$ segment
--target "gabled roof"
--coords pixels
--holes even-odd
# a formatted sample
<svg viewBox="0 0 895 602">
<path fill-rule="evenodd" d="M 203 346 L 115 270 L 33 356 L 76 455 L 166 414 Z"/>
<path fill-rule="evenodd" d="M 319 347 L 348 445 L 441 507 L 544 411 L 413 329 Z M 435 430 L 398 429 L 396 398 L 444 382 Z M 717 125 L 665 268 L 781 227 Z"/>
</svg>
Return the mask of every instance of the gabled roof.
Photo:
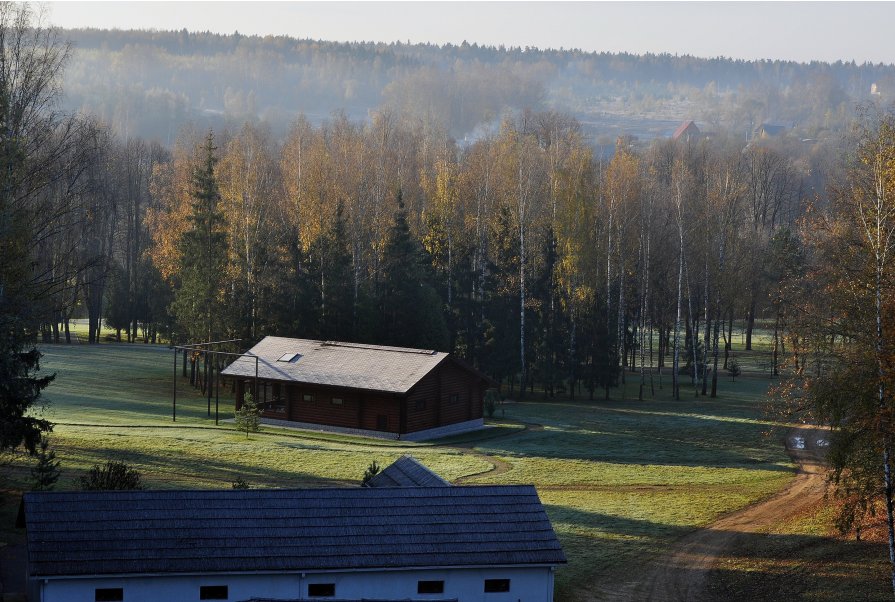
<svg viewBox="0 0 895 602">
<path fill-rule="evenodd" d="M 675 131 L 671 138 L 676 140 L 680 137 L 692 127 L 694 131 L 693 134 L 699 135 L 699 130 L 694 121 L 692 120 L 687 120 L 682 123 Z"/>
<path fill-rule="evenodd" d="M 407 455 L 401 457 L 378 473 L 366 483 L 366 487 L 399 487 L 432 486 L 438 487 L 451 486 L 451 484 L 412 457 Z"/>
<path fill-rule="evenodd" d="M 423 487 L 284 490 L 124 491 L 31 492 L 24 495 L 28 549 L 28 570 L 31 578 L 94 575 L 189 573 L 228 573 L 464 566 L 553 565 L 565 562 L 564 554 L 533 486 Z"/>
<path fill-rule="evenodd" d="M 247 355 L 258 357 L 258 375 L 261 379 L 286 381 L 380 391 L 392 393 L 406 393 L 428 373 L 446 358 L 448 354 L 436 351 L 341 342 L 298 339 L 268 336 L 248 351 Z M 251 357 L 239 357 L 221 373 L 225 376 L 255 377 L 255 360 Z"/>
</svg>

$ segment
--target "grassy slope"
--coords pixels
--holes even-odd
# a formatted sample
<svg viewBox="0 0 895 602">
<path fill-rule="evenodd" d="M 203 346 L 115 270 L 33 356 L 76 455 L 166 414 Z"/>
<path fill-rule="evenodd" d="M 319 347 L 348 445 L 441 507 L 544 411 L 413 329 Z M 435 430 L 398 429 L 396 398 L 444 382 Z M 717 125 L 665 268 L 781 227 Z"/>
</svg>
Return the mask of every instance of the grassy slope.
<svg viewBox="0 0 895 602">
<path fill-rule="evenodd" d="M 45 346 L 44 368 L 58 373 L 57 380 L 47 391 L 48 415 L 57 425 L 52 438 L 65 471 L 59 487 L 74 487 L 78 476 L 92 464 L 114 458 L 136 464 L 150 487 L 227 487 L 239 476 L 255 486 L 339 485 L 356 482 L 366 465 L 374 459 L 383 465 L 403 453 L 411 453 L 449 479 L 485 473 L 467 483 L 535 483 L 570 559 L 557 574 L 557 600 L 578 599 L 582 583 L 611 581 L 669 547 L 678 536 L 725 513 L 773 493 L 787 482 L 792 473 L 777 436 L 765 437 L 770 425 L 760 419 L 759 406 L 767 381 L 744 379 L 734 385 L 724 380 L 722 399 L 669 401 L 667 388 L 650 402 L 626 401 L 505 404 L 502 430 L 429 444 L 377 441 L 344 436 L 311 434 L 266 428 L 248 440 L 229 425 L 216 426 L 206 417 L 206 402 L 180 381 L 177 423 L 170 422 L 173 357 L 167 349 L 140 345 Z M 21 461 L 0 470 L 12 490 L 26 486 L 28 465 Z M 489 456 L 510 470 L 490 472 Z"/>
</svg>

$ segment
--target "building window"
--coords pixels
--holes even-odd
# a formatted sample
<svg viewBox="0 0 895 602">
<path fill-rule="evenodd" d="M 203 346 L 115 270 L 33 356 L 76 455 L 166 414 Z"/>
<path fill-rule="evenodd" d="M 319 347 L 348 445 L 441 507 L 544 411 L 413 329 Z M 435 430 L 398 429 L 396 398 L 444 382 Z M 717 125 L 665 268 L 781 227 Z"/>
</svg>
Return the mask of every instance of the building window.
<svg viewBox="0 0 895 602">
<path fill-rule="evenodd" d="M 335 597 L 335 583 L 316 583 L 308 585 L 308 597 Z"/>
<path fill-rule="evenodd" d="M 333 397 L 331 400 L 332 404 L 337 405 L 341 405 L 343 404 L 343 400 L 344 399 L 340 398 Z"/>
<path fill-rule="evenodd" d="M 377 430 L 384 431 L 388 430 L 388 415 L 377 415 Z"/>
<path fill-rule="evenodd" d="M 95 591 L 95 602 L 120 602 L 124 600 L 123 588 L 97 588 Z"/>
<path fill-rule="evenodd" d="M 510 592 L 510 579 L 486 579 L 484 582 L 484 592 L 488 593 L 505 592 Z"/>
<path fill-rule="evenodd" d="M 444 580 L 426 580 L 424 581 L 418 581 L 418 594 L 442 594 L 444 591 Z"/>
<path fill-rule="evenodd" d="M 455 393 L 451 394 L 449 399 L 450 403 L 454 404 L 459 402 L 459 395 L 458 393 Z"/>
<path fill-rule="evenodd" d="M 228 586 L 224 585 L 211 585 L 209 586 L 200 586 L 200 600 L 228 600 Z"/>
<path fill-rule="evenodd" d="M 415 409 L 418 410 L 425 410 L 427 406 L 427 403 L 425 399 L 417 399 L 415 403 Z"/>
<path fill-rule="evenodd" d="M 314 400 L 314 395 L 312 394 L 305 393 L 302 397 L 304 402 L 313 402 Z"/>
</svg>

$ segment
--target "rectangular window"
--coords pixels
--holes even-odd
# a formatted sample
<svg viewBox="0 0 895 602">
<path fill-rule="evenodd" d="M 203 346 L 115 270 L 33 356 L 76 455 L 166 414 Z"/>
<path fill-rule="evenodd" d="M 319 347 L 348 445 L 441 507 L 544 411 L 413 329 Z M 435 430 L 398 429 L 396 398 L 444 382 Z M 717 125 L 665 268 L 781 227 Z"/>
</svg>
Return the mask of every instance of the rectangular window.
<svg viewBox="0 0 895 602">
<path fill-rule="evenodd" d="M 415 405 L 415 409 L 418 410 L 425 410 L 427 406 L 427 403 L 425 399 L 417 399 Z"/>
<path fill-rule="evenodd" d="M 377 415 L 377 430 L 384 431 L 388 430 L 388 415 Z"/>
<path fill-rule="evenodd" d="M 459 402 L 459 394 L 455 393 L 450 395 L 450 403 L 454 404 Z"/>
<path fill-rule="evenodd" d="M 340 398 L 333 397 L 331 400 L 332 404 L 337 405 L 341 405 L 343 404 L 343 400 L 344 399 Z"/>
<path fill-rule="evenodd" d="M 444 591 L 444 580 L 426 580 L 424 581 L 418 581 L 418 594 L 442 594 Z"/>
<path fill-rule="evenodd" d="M 510 579 L 486 579 L 484 582 L 484 592 L 488 593 L 505 592 L 510 592 Z"/>
<path fill-rule="evenodd" d="M 313 402 L 314 400 L 314 395 L 305 393 L 302 397 L 304 402 Z"/>
<path fill-rule="evenodd" d="M 210 586 L 200 586 L 200 600 L 228 600 L 228 586 L 224 585 L 212 585 Z"/>
<path fill-rule="evenodd" d="M 335 597 L 335 583 L 317 583 L 315 584 L 308 584 L 308 597 Z"/>
<path fill-rule="evenodd" d="M 124 599 L 123 588 L 97 588 L 95 591 L 95 602 L 122 602 Z"/>
</svg>

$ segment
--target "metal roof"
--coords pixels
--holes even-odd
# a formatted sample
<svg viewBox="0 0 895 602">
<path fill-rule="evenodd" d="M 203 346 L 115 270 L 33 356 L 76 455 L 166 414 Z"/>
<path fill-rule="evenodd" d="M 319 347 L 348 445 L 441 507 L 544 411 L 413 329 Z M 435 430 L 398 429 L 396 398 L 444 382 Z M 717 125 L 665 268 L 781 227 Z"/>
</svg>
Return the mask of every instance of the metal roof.
<svg viewBox="0 0 895 602">
<path fill-rule="evenodd" d="M 404 455 L 378 473 L 366 483 L 366 487 L 403 487 L 426 486 L 442 487 L 451 485 L 450 483 L 409 455 Z"/>
<path fill-rule="evenodd" d="M 566 560 L 534 486 L 415 487 L 283 490 L 219 490 L 32 492 L 24 494 L 29 574 L 33 577 L 133 574 L 274 572 L 425 567 L 555 565 Z"/>
<path fill-rule="evenodd" d="M 258 377 L 264 379 L 372 390 L 393 393 L 406 393 L 428 373 L 446 358 L 448 354 L 436 351 L 341 342 L 298 339 L 268 336 L 248 351 L 246 355 L 258 357 Z M 222 375 L 249 377 L 255 377 L 255 358 L 243 356 L 237 359 L 223 371 Z"/>
</svg>

